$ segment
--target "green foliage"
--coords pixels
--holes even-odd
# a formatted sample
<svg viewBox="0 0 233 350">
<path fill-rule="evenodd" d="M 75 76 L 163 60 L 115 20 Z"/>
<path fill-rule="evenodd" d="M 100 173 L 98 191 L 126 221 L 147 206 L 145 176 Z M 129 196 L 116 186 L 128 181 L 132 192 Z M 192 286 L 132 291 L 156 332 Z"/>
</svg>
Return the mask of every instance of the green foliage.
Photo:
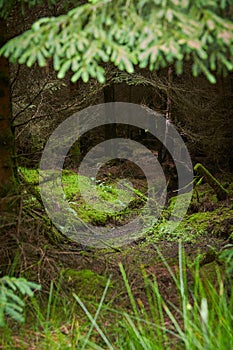
<svg viewBox="0 0 233 350">
<path fill-rule="evenodd" d="M 101 350 L 102 348 L 97 346 L 97 348 L 94 343 L 89 342 L 89 339 L 93 331 L 93 329 L 96 329 L 104 342 L 110 350 L 114 350 L 114 348 L 108 338 L 96 322 L 104 302 L 110 283 L 110 278 L 109 278 L 106 285 L 105 289 L 103 293 L 97 310 L 94 317 L 91 314 L 83 303 L 81 299 L 75 294 L 73 295 L 75 299 L 79 304 L 89 319 L 91 323 L 91 326 L 87 335 L 87 336 L 84 341 L 83 345 L 81 349 L 84 350 L 89 344 L 89 349 L 96 349 L 94 348 Z"/>
<path fill-rule="evenodd" d="M 18 278 L 6 276 L 0 279 L 0 327 L 5 325 L 4 315 L 7 315 L 11 317 L 15 320 L 19 322 L 24 322 L 24 317 L 23 312 L 25 304 L 21 297 L 17 295 L 17 291 L 23 296 L 27 296 L 32 297 L 34 294 L 34 290 L 40 290 L 41 286 L 35 283 L 30 282 L 23 278 Z"/>
<path fill-rule="evenodd" d="M 18 171 L 22 174 L 26 181 L 31 184 L 38 184 L 39 178 L 38 170 L 36 169 L 31 169 L 24 167 L 18 167 Z"/>
<path fill-rule="evenodd" d="M 87 302 L 89 306 L 93 307 L 100 299 L 101 295 L 105 288 L 108 280 L 105 276 L 98 274 L 88 269 L 84 269 L 78 270 L 69 269 L 65 271 L 64 277 L 66 282 L 67 287 L 77 294 L 83 301 Z M 115 285 L 111 282 L 109 286 L 110 290 Z M 109 302 L 109 297 L 108 300 Z"/>
<path fill-rule="evenodd" d="M 230 274 L 233 272 L 233 244 L 229 244 L 225 246 L 224 249 L 220 255 L 219 258 L 221 260 L 225 263 L 226 267 L 226 271 L 229 275 Z"/>
<path fill-rule="evenodd" d="M 174 225 L 172 221 L 167 221 L 167 215 L 169 215 L 170 208 L 168 207 L 165 217 L 154 225 L 155 226 L 148 231 L 148 240 L 151 241 L 165 240 L 172 241 L 182 240 L 184 242 L 194 242 L 199 240 L 201 236 L 209 235 L 217 237 L 221 237 L 230 238 L 233 229 L 232 224 L 232 219 L 233 211 L 228 208 L 221 207 L 213 211 L 204 211 L 185 216 L 178 226 L 174 230 Z M 171 208 L 175 204 L 173 199 L 171 202 Z"/>
<path fill-rule="evenodd" d="M 138 212 L 137 208 L 131 210 L 125 205 L 126 193 L 123 189 L 118 189 L 114 183 L 108 184 L 102 181 L 98 181 L 94 182 L 94 179 L 79 175 L 71 171 L 63 171 L 63 177 L 62 179 L 64 192 L 70 206 L 84 222 L 90 222 L 95 225 L 106 225 L 112 221 L 122 221 Z M 82 187 L 82 191 L 83 189 L 88 196 L 93 196 L 93 188 L 95 188 L 97 196 L 95 202 L 95 206 L 89 204 L 82 198 L 78 182 Z M 132 194 L 131 204 L 135 198 Z M 113 208 L 118 210 L 116 213 Z"/>
<path fill-rule="evenodd" d="M 200 276 L 200 268 L 198 264 L 195 267 L 191 295 L 189 292 L 190 285 L 189 285 L 186 272 L 188 267 L 180 244 L 179 246 L 179 272 L 176 276 L 171 268 L 158 250 L 157 250 L 165 265 L 177 289 L 177 293 L 180 297 L 180 306 L 178 307 L 172 303 L 166 302 L 160 292 L 158 283 L 155 275 L 152 282 L 144 272 L 145 278 L 145 282 L 150 308 L 149 312 L 145 309 L 143 304 L 139 307 L 131 289 L 126 275 L 122 265 L 120 266 L 124 281 L 131 301 L 133 314 L 125 314 L 125 321 L 124 326 L 128 334 L 122 345 L 119 349 L 137 349 L 150 350 L 159 349 L 196 349 L 223 349 L 232 346 L 231 328 L 232 326 L 231 307 L 233 299 L 227 297 L 227 290 L 225 290 L 219 277 L 216 290 L 213 285 L 214 281 L 208 284 L 208 275 L 204 275 L 204 281 Z M 165 315 L 170 321 L 165 321 Z M 153 321 L 150 320 L 152 315 Z M 171 322 L 170 326 L 167 325 Z"/>
<path fill-rule="evenodd" d="M 58 283 L 51 282 L 48 298 L 45 304 L 34 297 L 29 305 L 31 311 L 28 315 L 28 325 L 16 330 L 7 326 L 0 331 L 2 349 L 15 349 L 19 343 L 25 348 L 52 349 L 80 349 L 159 350 L 185 349 L 190 350 L 200 350 L 231 349 L 233 345 L 232 331 L 233 321 L 232 316 L 233 296 L 231 292 L 232 279 L 226 282 L 217 265 L 211 267 L 212 271 L 208 272 L 204 269 L 208 264 L 200 267 L 200 259 L 196 259 L 195 265 L 189 266 L 180 243 L 178 263 L 175 268 L 169 264 L 157 248 L 153 246 L 159 256 L 158 269 L 162 274 L 156 275 L 157 269 L 154 270 L 155 274 L 151 275 L 153 271 L 149 269 L 150 276 L 145 267 L 141 267 L 144 280 L 144 289 L 142 299 L 137 285 L 134 272 L 131 280 L 121 262 L 119 265 L 125 288 L 117 290 L 115 281 L 86 269 L 80 270 L 63 270 Z M 69 289 L 68 283 L 72 285 L 71 290 L 74 300 L 67 299 L 63 291 Z M 119 297 L 115 294 L 120 292 L 121 298 L 119 304 L 115 304 Z M 172 287 L 172 299 L 168 294 Z M 164 298 L 168 295 L 169 301 Z M 161 260 L 165 267 L 161 266 Z"/>
<path fill-rule="evenodd" d="M 179 265 L 178 272 L 176 275 L 158 250 L 157 251 L 164 264 L 177 291 L 177 298 L 179 306 L 165 300 L 161 294 L 156 276 L 149 277 L 145 271 L 143 272 L 149 307 L 146 307 L 142 301 L 135 297 L 129 280 L 122 264 L 120 262 L 120 269 L 131 304 L 131 312 L 122 312 L 122 319 L 119 326 L 117 341 L 112 343 L 97 320 L 108 286 L 107 284 L 97 311 L 95 315 L 93 316 L 80 298 L 76 294 L 74 297 L 81 307 L 90 321 L 90 329 L 87 340 L 84 344 L 86 345 L 94 328 L 98 332 L 103 341 L 106 346 L 101 347 L 96 344 L 90 343 L 88 348 L 102 350 L 106 348 L 123 350 L 127 349 L 142 350 L 160 350 L 164 349 L 169 350 L 174 349 L 201 350 L 207 349 L 211 350 L 220 349 L 229 349 L 233 346 L 232 329 L 233 324 L 231 308 L 233 304 L 232 294 L 229 296 L 217 271 L 216 270 L 217 280 L 210 281 L 207 274 L 201 277 L 201 269 L 197 261 L 193 273 L 192 288 L 188 281 L 187 270 L 188 266 L 180 243 L 179 248 Z M 192 290 L 190 294 L 190 286 Z M 82 349 L 86 348 L 84 345 Z"/>
<path fill-rule="evenodd" d="M 66 14 L 55 18 L 41 18 L 32 25 L 31 29 L 11 40 L 1 49 L 0 53 L 10 58 L 10 62 L 19 62 L 30 67 L 36 62 L 42 67 L 46 65 L 48 58 L 53 57 L 53 64 L 59 78 L 63 78 L 68 70 L 73 71 L 72 81 L 74 82 L 81 78 L 85 83 L 91 78 L 95 78 L 102 84 L 105 80 L 103 63 L 111 62 L 120 69 L 132 73 L 136 64 L 143 68 L 148 66 L 152 70 L 157 70 L 171 64 L 175 65 L 176 74 L 182 74 L 183 60 L 192 60 L 193 75 L 196 76 L 201 73 L 205 74 L 209 81 L 213 83 L 217 80 L 212 72 L 216 71 L 225 73 L 233 69 L 232 59 L 233 55 L 233 24 L 227 16 L 227 8 L 232 4 L 232 0 L 201 0 L 197 1 L 187 0 L 148 0 L 130 1 L 120 0 L 115 1 L 103 0 L 94 0 L 73 9 Z"/>
<path fill-rule="evenodd" d="M 95 225 L 104 225 L 109 223 L 109 221 L 114 220 L 122 221 L 138 213 L 138 209 L 136 204 L 142 194 L 138 191 L 132 192 L 132 196 L 129 194 L 131 200 L 130 203 L 135 206 L 130 209 L 125 205 L 126 195 L 126 191 L 122 188 L 117 188 L 116 183 L 108 184 L 99 180 L 94 181 L 94 179 L 79 175 L 73 171 L 67 170 L 63 170 L 62 175 L 62 184 L 65 197 L 69 204 L 70 210 L 74 215 L 77 214 L 79 218 L 85 222 L 90 222 Z M 30 198 L 26 200 L 24 204 L 28 206 L 32 205 L 35 206 L 35 198 L 37 199 L 40 193 L 38 184 L 39 178 L 38 170 L 20 167 L 19 170 L 25 180 L 26 183 L 33 186 L 33 191 L 31 186 L 27 191 L 33 195 Z M 96 198 L 95 207 L 86 203 L 83 199 L 80 192 L 80 183 L 86 194 L 92 195 L 93 185 L 96 189 L 97 195 L 101 201 L 97 203 L 98 198 Z M 119 210 L 115 212 L 110 205 Z"/>
</svg>

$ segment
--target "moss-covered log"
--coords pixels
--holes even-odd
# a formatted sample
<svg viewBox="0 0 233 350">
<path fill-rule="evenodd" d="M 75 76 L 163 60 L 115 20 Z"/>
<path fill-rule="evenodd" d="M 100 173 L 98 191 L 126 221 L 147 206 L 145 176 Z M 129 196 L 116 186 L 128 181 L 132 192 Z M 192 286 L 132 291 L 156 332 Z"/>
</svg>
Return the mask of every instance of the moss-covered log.
<svg viewBox="0 0 233 350">
<path fill-rule="evenodd" d="M 202 165 L 202 164 L 198 163 L 194 166 L 194 171 L 199 175 L 204 177 L 209 185 L 213 188 L 217 196 L 218 200 L 224 200 L 228 197 L 228 193 L 216 178 Z"/>
</svg>

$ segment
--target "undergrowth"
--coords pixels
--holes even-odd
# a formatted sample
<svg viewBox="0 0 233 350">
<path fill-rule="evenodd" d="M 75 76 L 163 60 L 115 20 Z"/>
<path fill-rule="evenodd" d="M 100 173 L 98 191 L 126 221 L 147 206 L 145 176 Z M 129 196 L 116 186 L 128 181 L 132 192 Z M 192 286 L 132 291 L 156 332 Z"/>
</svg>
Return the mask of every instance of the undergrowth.
<svg viewBox="0 0 233 350">
<path fill-rule="evenodd" d="M 110 226 L 114 225 L 119 226 L 128 222 L 139 215 L 140 215 L 142 206 L 146 203 L 146 196 L 137 189 L 131 189 L 126 183 L 125 187 L 117 187 L 117 182 L 107 183 L 103 181 L 91 179 L 69 170 L 62 171 L 62 181 L 64 194 L 69 205 L 70 211 L 74 211 L 80 219 L 95 226 Z M 167 222 L 176 201 L 176 197 L 172 197 L 158 219 L 151 218 L 151 214 L 141 216 L 141 220 L 148 219 L 155 224 L 143 233 L 147 244 L 153 242 L 163 239 L 171 241 L 176 241 L 180 239 L 185 242 L 192 242 L 197 241 L 199 237 L 211 234 L 217 237 L 229 238 L 233 237 L 233 210 L 231 205 L 226 206 L 226 203 L 217 202 L 215 192 L 207 185 L 201 184 L 194 189 L 193 196 L 189 211 L 180 223 L 178 227 L 174 228 L 172 222 Z M 35 185 L 35 189 L 39 196 L 38 177 L 38 171 L 34 169 L 20 168 L 20 171 L 23 175 L 28 183 Z M 29 195 L 24 201 L 24 207 L 32 208 L 39 205 L 37 199 Z M 83 197 L 83 193 L 88 198 L 87 202 Z M 185 199 L 185 195 L 179 197 Z M 180 203 L 182 207 L 182 199 Z"/>
<path fill-rule="evenodd" d="M 23 327 L 8 319 L 1 331 L 1 349 L 48 349 L 53 350 L 57 349 L 140 350 L 224 350 L 233 348 L 232 328 L 233 324 L 233 295 L 229 291 L 230 275 L 224 276 L 216 269 L 217 281 L 212 281 L 201 278 L 198 258 L 194 267 L 190 270 L 192 278 L 188 277 L 188 264 L 181 245 L 179 243 L 179 258 L 176 272 L 169 264 L 164 257 L 157 251 L 173 281 L 176 289 L 178 303 L 175 304 L 165 300 L 160 291 L 160 286 L 155 275 L 149 275 L 146 270 L 142 267 L 142 275 L 144 279 L 144 288 L 147 298 L 147 303 L 135 297 L 131 287 L 132 282 L 128 278 L 124 267 L 120 262 L 119 267 L 129 299 L 129 307 L 124 309 L 119 305 L 109 305 L 106 300 L 111 284 L 111 277 L 108 278 L 98 304 L 93 308 L 93 299 L 91 304 L 84 301 L 78 294 L 78 290 L 73 292 L 73 299 L 61 298 L 61 288 L 55 289 L 52 281 L 45 308 L 43 308 L 39 297 L 35 297 L 28 301 L 25 315 L 27 320 Z M 105 314 L 105 321 L 101 318 Z"/>
<path fill-rule="evenodd" d="M 154 243 L 161 239 L 172 241 L 182 240 L 190 242 L 205 235 L 225 235 L 228 239 L 232 234 L 232 207 L 218 204 L 213 201 L 214 205 L 209 212 L 207 206 L 198 212 L 189 213 L 177 229 L 173 231 L 166 224 L 166 214 L 173 208 L 166 208 L 165 216 L 147 234 L 144 244 L 151 246 L 145 251 L 148 256 L 152 245 L 163 264 L 173 283 L 165 279 L 165 289 L 173 288 L 172 293 L 177 296 L 175 303 L 164 296 L 164 287 L 158 277 L 157 259 L 153 275 L 145 266 L 140 267 L 144 283 L 137 295 L 138 284 L 135 288 L 135 275 L 127 274 L 127 259 L 121 264 L 123 254 L 116 256 L 119 266 L 118 273 L 122 277 L 124 288 L 118 291 L 115 278 L 93 273 L 86 269 L 80 271 L 77 264 L 77 270 L 73 269 L 62 271 L 59 282 L 54 283 L 53 278 L 49 279 L 48 289 L 44 294 L 37 292 L 29 300 L 26 295 L 20 303 L 20 312 L 26 321 L 22 326 L 8 314 L 4 325 L 0 330 L 0 349 L 57 350 L 55 349 L 140 350 L 231 350 L 233 346 L 232 329 L 233 325 L 232 264 L 232 245 L 227 245 L 217 257 L 211 267 L 205 257 L 200 256 L 189 264 L 180 244 L 178 264 L 166 260 L 157 249 Z M 86 219 L 98 224 L 109 223 L 110 219 L 104 212 L 99 218 L 93 210 L 89 212 L 80 196 L 80 190 L 77 184 L 77 174 L 69 171 L 63 171 L 63 189 L 71 207 Z M 52 267 L 57 271 L 61 266 L 56 266 L 60 257 L 59 253 L 52 261 L 52 252 L 39 246 L 34 252 L 40 256 L 40 264 L 36 270 L 38 257 L 25 265 L 24 273 L 35 271 L 42 280 L 41 272 Z M 99 196 L 112 202 L 119 198 L 122 190 L 109 183 L 96 182 Z M 33 208 L 35 215 L 42 213 L 36 197 L 26 193 L 22 210 Z M 28 182 L 34 185 L 39 194 L 37 171 L 21 168 L 22 172 Z M 206 203 L 206 194 L 197 198 L 199 208 Z M 12 291 L 10 295 L 12 304 L 18 300 Z M 89 180 L 83 178 L 84 187 L 89 187 Z M 110 258 L 106 262 L 105 271 L 112 262 Z M 132 269 L 138 268 L 132 259 Z M 143 201 L 143 195 L 139 195 L 140 199 Z M 122 299 L 128 297 L 127 303 Z M 20 250 L 26 245 L 20 245 Z M 139 243 L 137 249 L 142 248 Z M 119 219 L 122 213 L 118 212 Z M 2 302 L 0 308 L 4 309 Z M 24 260 L 26 255 L 23 250 Z M 40 209 L 37 214 L 38 205 Z"/>
</svg>

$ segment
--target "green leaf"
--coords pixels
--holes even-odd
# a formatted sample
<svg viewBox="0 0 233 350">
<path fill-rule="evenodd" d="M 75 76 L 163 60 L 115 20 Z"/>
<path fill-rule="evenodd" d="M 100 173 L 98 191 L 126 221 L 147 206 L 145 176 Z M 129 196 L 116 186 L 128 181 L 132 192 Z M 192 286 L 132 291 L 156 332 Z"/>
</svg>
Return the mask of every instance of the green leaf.
<svg viewBox="0 0 233 350">
<path fill-rule="evenodd" d="M 226 59 L 222 54 L 218 53 L 217 55 L 219 60 L 226 66 L 227 70 L 231 71 L 233 68 L 233 64 Z"/>
<path fill-rule="evenodd" d="M 140 61 L 139 66 L 140 68 L 144 68 L 147 67 L 148 63 L 148 57 L 147 59 L 141 60 Z M 151 71 L 153 69 L 152 67 Z M 153 66 L 154 68 L 154 65 Z"/>
<path fill-rule="evenodd" d="M 32 25 L 31 29 L 32 27 L 32 30 L 36 32 L 40 30 L 40 25 L 39 21 L 37 21 Z"/>
<path fill-rule="evenodd" d="M 64 77 L 68 68 L 75 72 L 85 65 L 89 68 L 88 76 L 97 77 L 96 65 L 102 62 L 112 62 L 120 69 L 132 74 L 135 65 L 152 69 L 160 69 L 170 64 L 177 64 L 177 70 L 180 71 L 181 64 L 177 62 L 189 57 L 198 57 L 205 68 L 193 60 L 193 71 L 196 76 L 202 71 L 211 82 L 215 79 L 208 69 L 221 71 L 232 70 L 233 52 L 233 29 L 229 14 L 225 10 L 232 0 L 200 0 L 196 1 L 186 0 L 161 0 L 117 1 L 102 0 L 90 3 L 79 4 L 68 13 L 58 17 L 42 18 L 34 23 L 28 31 L 8 42 L 0 51 L 6 57 L 12 62 L 26 63 L 30 68 L 37 59 L 39 66 L 45 66 L 47 58 L 53 56 L 54 68 L 58 72 L 59 78 Z M 97 79 L 103 82 L 103 77 L 100 72 Z M 216 57 L 209 58 L 212 52 L 216 52 Z M 87 79 L 87 73 L 82 72 L 85 82 Z M 71 60 L 68 67 L 64 66 L 65 62 Z M 223 55 L 224 59 L 218 57 L 217 53 Z M 34 4 L 36 0 L 30 0 L 30 4 Z M 80 77 L 80 72 L 72 78 Z"/>
<path fill-rule="evenodd" d="M 80 69 L 80 60 L 76 59 L 78 58 L 76 57 L 73 59 L 72 60 L 71 68 L 73 72 L 75 72 Z"/>
<path fill-rule="evenodd" d="M 111 57 L 111 61 L 115 63 L 116 61 L 117 56 L 117 52 L 118 51 L 114 50 L 113 49 Z"/>
<path fill-rule="evenodd" d="M 59 57 L 60 55 L 61 57 L 62 51 L 62 47 L 60 42 L 56 39 L 55 43 L 54 47 L 55 45 L 55 51 Z"/>
<path fill-rule="evenodd" d="M 197 52 L 200 58 L 204 60 L 208 58 L 207 51 L 206 53 L 203 49 L 199 49 Z"/>
<path fill-rule="evenodd" d="M 5 313 L 10 316 L 17 321 L 21 323 L 25 322 L 24 321 L 24 316 L 22 314 L 23 309 L 19 310 L 18 311 L 11 307 L 7 306 L 5 309 Z"/>
<path fill-rule="evenodd" d="M 168 22 L 171 22 L 173 18 L 173 13 L 171 9 L 169 8 L 167 11 L 166 15 Z"/>
<path fill-rule="evenodd" d="M 14 278 L 11 278 L 7 276 L 5 276 L 2 280 L 2 282 L 6 285 L 8 289 L 7 288 L 7 291 L 10 287 L 14 292 L 17 288 L 14 283 Z"/>
<path fill-rule="evenodd" d="M 72 75 L 71 80 L 72 83 L 75 83 L 81 76 L 81 72 L 82 72 L 80 68 L 76 73 Z"/>
<path fill-rule="evenodd" d="M 6 299 L 8 299 L 14 302 L 14 303 L 19 305 L 20 306 L 24 306 L 24 302 L 22 301 L 18 295 L 14 294 L 14 292 L 8 289 L 7 291 L 6 289 L 5 296 L 6 294 Z"/>
<path fill-rule="evenodd" d="M 42 52 L 39 51 L 37 54 L 37 58 L 39 66 L 42 67 L 46 66 L 46 61 L 42 53 Z"/>
<path fill-rule="evenodd" d="M 65 61 L 61 67 L 58 73 L 58 77 L 59 79 L 63 79 L 64 78 L 66 73 L 69 69 L 71 65 L 72 61 L 68 60 L 69 61 Z"/>
<path fill-rule="evenodd" d="M 221 0 L 220 5 L 221 8 L 224 9 L 226 8 L 226 0 Z"/>
<path fill-rule="evenodd" d="M 78 40 L 76 44 L 78 48 L 78 49 L 81 53 L 84 49 L 84 42 L 82 40 Z"/>
<path fill-rule="evenodd" d="M 210 67 L 212 71 L 213 69 L 213 72 L 216 68 L 216 57 L 215 53 L 211 53 L 210 57 L 209 61 L 210 59 Z"/>
<path fill-rule="evenodd" d="M 88 67 L 88 71 L 91 77 L 94 78 L 96 77 L 96 71 L 94 66 L 93 65 L 89 65 Z"/>
<path fill-rule="evenodd" d="M 177 60 L 175 66 L 176 72 L 179 76 L 180 75 L 183 73 L 183 61 L 181 60 L 178 61 Z"/>
<path fill-rule="evenodd" d="M 108 62 L 109 58 L 109 57 L 103 50 L 99 50 L 98 53 L 99 57 L 104 61 L 102 62 Z"/>
<path fill-rule="evenodd" d="M 192 72 L 194 77 L 197 77 L 199 73 L 199 68 L 196 62 L 194 62 L 192 66 Z"/>
<path fill-rule="evenodd" d="M 87 70 L 83 70 L 81 74 L 81 77 L 82 79 L 85 83 L 88 82 L 89 78 L 89 72 Z"/>
<path fill-rule="evenodd" d="M 42 53 L 45 58 L 48 58 L 50 55 L 49 51 L 44 47 L 42 47 L 41 50 Z"/>
<path fill-rule="evenodd" d="M 19 58 L 23 53 L 24 50 L 22 46 L 21 45 L 17 47 L 16 47 L 13 53 L 12 54 L 12 58 L 19 59 Z"/>
<path fill-rule="evenodd" d="M 39 289 L 42 287 L 37 284 L 32 282 L 28 282 L 25 278 L 18 278 L 6 276 L 0 279 L 0 326 L 4 326 L 5 322 L 4 321 L 4 314 L 8 315 L 14 319 L 19 322 L 24 322 L 24 316 L 22 315 L 24 306 L 25 306 L 24 301 L 16 294 L 17 290 L 23 295 L 33 296 L 34 292 L 33 289 Z"/>
<path fill-rule="evenodd" d="M 206 71 L 205 74 L 210 82 L 210 83 L 215 84 L 216 83 L 216 79 L 215 76 L 208 71 Z"/>
<path fill-rule="evenodd" d="M 206 66 L 201 62 L 203 61 L 197 60 L 199 66 L 202 71 L 206 76 L 208 79 L 212 84 L 216 83 L 216 79 L 214 75 L 210 73 L 210 72 Z"/>
<path fill-rule="evenodd" d="M 105 82 L 105 78 L 103 72 L 99 70 L 97 70 L 96 75 L 97 79 L 99 83 L 104 83 Z"/>
<path fill-rule="evenodd" d="M 0 327 L 4 327 L 5 324 L 4 319 L 4 312 L 2 307 L 0 307 Z"/>
<path fill-rule="evenodd" d="M 122 62 L 124 66 L 123 70 L 124 68 L 128 73 L 132 73 L 134 72 L 134 68 L 129 58 L 125 56 L 121 58 L 121 62 Z"/>
<path fill-rule="evenodd" d="M 55 69 L 57 72 L 60 68 L 60 63 L 61 65 L 60 58 L 57 54 L 54 54 L 53 59 L 54 70 Z"/>
<path fill-rule="evenodd" d="M 9 42 L 3 46 L 0 50 L 0 55 L 3 55 L 3 53 L 5 57 L 9 57 L 9 55 L 13 52 L 14 48 L 14 45 L 11 44 L 11 42 Z"/>
<path fill-rule="evenodd" d="M 31 54 L 28 60 L 27 59 L 27 63 L 26 63 L 28 67 L 31 67 L 36 61 L 37 57 L 35 52 L 31 53 Z"/>
<path fill-rule="evenodd" d="M 19 62 L 21 64 L 27 63 L 26 62 L 27 60 L 29 55 L 28 55 L 27 51 L 25 54 L 20 57 Z"/>
<path fill-rule="evenodd" d="M 75 56 L 76 52 L 76 46 L 75 42 L 71 42 L 69 47 L 67 51 L 67 58 L 71 58 L 71 57 Z M 68 55 L 69 52 L 69 57 Z"/>
</svg>

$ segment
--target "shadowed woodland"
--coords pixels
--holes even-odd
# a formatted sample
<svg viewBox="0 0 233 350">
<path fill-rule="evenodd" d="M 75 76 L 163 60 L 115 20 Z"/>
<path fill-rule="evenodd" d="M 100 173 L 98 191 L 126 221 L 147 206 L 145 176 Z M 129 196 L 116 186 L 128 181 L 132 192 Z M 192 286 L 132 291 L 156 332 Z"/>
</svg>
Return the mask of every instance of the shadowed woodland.
<svg viewBox="0 0 233 350">
<path fill-rule="evenodd" d="M 88 23 L 94 20 L 88 9 L 100 17 L 109 18 L 120 32 L 125 30 L 114 18 L 108 1 L 13 1 L 0 3 L 1 26 L 0 89 L 0 349 L 159 349 L 215 349 L 224 350 L 232 348 L 233 304 L 232 287 L 233 259 L 233 122 L 232 27 L 233 1 L 200 2 L 200 8 L 210 15 L 212 10 L 216 22 L 210 23 L 206 35 L 217 32 L 224 21 L 226 25 L 224 41 L 231 49 L 219 53 L 212 68 L 207 67 L 208 56 L 199 57 L 194 41 L 182 59 L 168 59 L 169 50 L 159 53 L 165 57 L 165 63 L 153 69 L 140 61 L 123 66 L 107 58 L 103 59 L 92 75 L 84 70 L 76 80 L 72 78 L 79 70 L 68 67 L 62 77 L 59 69 L 65 69 L 63 63 L 56 70 L 55 51 L 41 59 L 38 53 L 45 41 L 40 32 L 44 22 L 36 27 L 36 20 L 50 18 L 55 20 L 79 8 L 88 8 L 78 18 L 84 17 L 80 31 L 84 33 Z M 144 172 L 129 159 L 112 159 L 100 167 L 95 183 L 99 196 L 110 204 L 126 195 L 126 189 L 116 187 L 119 178 L 130 180 L 132 197 L 128 205 L 115 212 L 106 212 L 88 206 L 82 197 L 77 178 L 89 192 L 92 179 L 79 175 L 79 167 L 88 152 L 101 142 L 118 138 L 131 139 L 145 146 L 158 159 L 165 177 L 167 195 L 164 207 L 158 218 L 153 221 L 154 212 L 150 214 L 153 224 L 128 244 L 118 246 L 110 245 L 100 249 L 79 243 L 54 224 L 44 207 L 39 188 L 39 167 L 44 148 L 52 132 L 70 116 L 88 107 L 110 102 L 123 102 L 134 103 L 163 117 L 176 128 L 189 152 L 194 170 L 193 193 L 187 213 L 179 225 L 174 228 L 167 223 L 176 202 L 179 188 L 177 171 L 173 158 L 161 142 L 146 129 L 119 123 L 101 125 L 85 133 L 73 144 L 65 158 L 62 174 L 62 184 L 66 200 L 70 208 L 82 221 L 95 227 L 121 228 L 140 215 L 148 195 L 148 185 Z M 114 4 L 119 11 L 141 6 L 137 12 L 144 22 L 149 19 L 150 8 L 165 9 L 164 22 L 181 21 L 176 10 L 190 16 L 190 28 L 196 16 L 195 7 L 190 1 L 141 1 L 137 2 L 118 0 Z M 54 43 L 67 25 L 61 22 L 59 29 L 51 39 Z M 209 43 L 213 52 L 218 52 L 218 41 Z M 198 74 L 194 74 L 193 62 L 201 62 Z M 226 67 L 218 72 L 218 60 Z M 186 203 L 185 190 L 182 196 L 181 207 Z M 182 72 L 178 72 L 177 61 L 182 63 Z M 38 34 L 37 47 L 31 37 Z M 91 43 L 86 35 L 86 52 Z M 127 47 L 126 40 L 122 39 L 121 48 Z M 29 42 L 37 48 L 34 54 Z M 25 32 L 29 37 L 17 37 Z M 207 45 L 200 48 L 208 52 Z M 98 12 L 106 7 L 106 13 Z M 18 55 L 21 46 L 25 50 Z M 30 32 L 34 24 L 34 32 Z"/>
</svg>

